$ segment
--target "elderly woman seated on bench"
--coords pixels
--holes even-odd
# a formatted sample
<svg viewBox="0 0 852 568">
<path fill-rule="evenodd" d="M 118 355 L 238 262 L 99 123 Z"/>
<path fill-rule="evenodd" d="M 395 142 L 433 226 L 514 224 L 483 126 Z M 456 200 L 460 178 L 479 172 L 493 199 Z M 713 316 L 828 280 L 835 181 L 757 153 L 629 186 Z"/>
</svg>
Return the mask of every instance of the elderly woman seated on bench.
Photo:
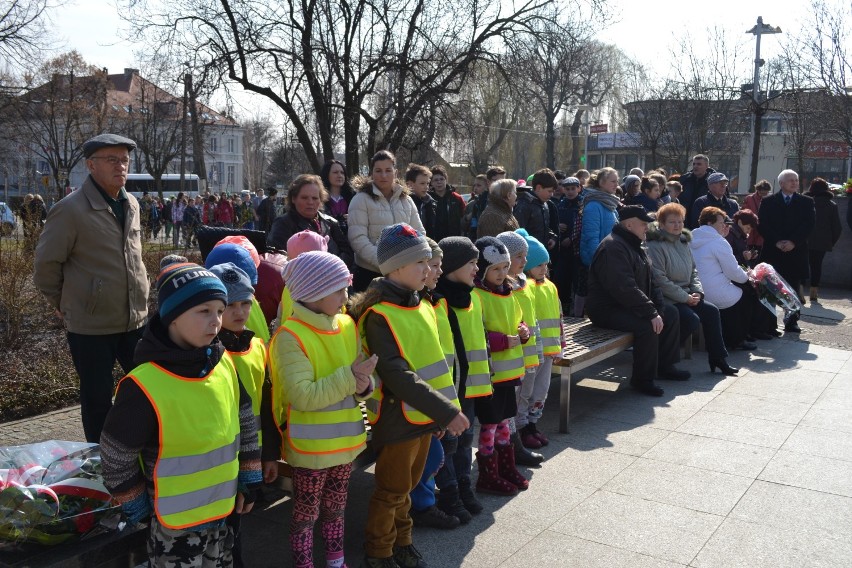
<svg viewBox="0 0 852 568">
<path fill-rule="evenodd" d="M 730 367 L 725 359 L 728 355 L 722 336 L 722 326 L 719 310 L 715 305 L 705 300 L 703 290 L 689 245 L 692 238 L 692 232 L 684 227 L 686 209 L 680 204 L 670 203 L 661 207 L 657 213 L 656 221 L 648 227 L 647 240 L 648 254 L 652 262 L 654 285 L 661 290 L 665 303 L 673 305 L 679 312 L 681 342 L 692 335 L 700 324 L 703 328 L 711 372 L 718 367 L 724 375 L 736 375 L 738 369 Z"/>
</svg>

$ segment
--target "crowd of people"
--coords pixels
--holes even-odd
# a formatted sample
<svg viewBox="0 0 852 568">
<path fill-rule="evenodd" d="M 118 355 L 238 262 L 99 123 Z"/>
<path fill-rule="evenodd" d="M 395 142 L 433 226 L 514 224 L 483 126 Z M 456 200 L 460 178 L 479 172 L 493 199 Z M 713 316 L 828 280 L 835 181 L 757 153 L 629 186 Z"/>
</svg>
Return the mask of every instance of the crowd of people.
<svg viewBox="0 0 852 568">
<path fill-rule="evenodd" d="M 806 195 L 798 192 L 798 175 L 788 169 L 778 175 L 779 192 L 772 196 L 758 187 L 756 210 L 743 209 L 726 194 L 727 176 L 711 170 L 706 156 L 695 156 L 692 172 L 676 178 L 663 171 L 632 170 L 623 178 L 612 168 L 566 174 L 544 168 L 517 182 L 496 166 L 475 179 L 469 202 L 449 182 L 445 168 L 410 165 L 401 177 L 393 154 L 383 149 L 370 159 L 370 177 L 353 183 L 341 162 L 329 161 L 319 175 L 299 175 L 289 187 L 285 214 L 268 208 L 275 190 L 255 204 L 248 194 L 236 205 L 213 196 L 200 202 L 196 218 L 187 217 L 188 200 L 181 195 L 163 215 L 188 240 L 195 224 L 248 224 L 266 232 L 274 252 L 258 251 L 245 236 L 224 237 L 206 256 L 203 267 L 175 254 L 164 257 L 155 280 L 158 312 L 147 314 L 148 276 L 140 257 L 143 228 L 157 200 L 136 200 L 123 189 L 134 141 L 106 133 L 87 142 L 83 149 L 90 175 L 80 190 L 61 200 L 49 213 L 36 250 L 35 282 L 65 323 L 75 368 L 80 376 L 83 423 L 88 441 L 100 442 L 105 483 L 131 522 L 150 522 L 149 553 L 152 566 L 241 566 L 240 516 L 252 510 L 261 483 L 275 481 L 282 458 L 291 465 L 294 491 L 289 540 L 295 567 L 314 567 L 314 526 L 320 524 L 327 567 L 344 567 L 344 514 L 353 460 L 365 449 L 367 436 L 360 405 L 365 407 L 376 457 L 375 486 L 368 509 L 363 567 L 410 568 L 427 565 L 414 545 L 414 525 L 453 529 L 483 511 L 478 492 L 512 497 L 530 486 L 519 465 L 540 466 L 549 436 L 539 428 L 554 364 L 564 349 L 563 315 L 587 316 L 597 325 L 634 333 L 632 387 L 642 394 L 662 396 L 661 380 L 687 381 L 691 374 L 677 367 L 682 342 L 702 325 L 711 372 L 738 373 L 727 361 L 731 349 L 746 349 L 781 334 L 749 283 L 755 262 L 771 262 L 795 289 L 811 277 L 811 298 L 817 300 L 820 262 L 839 236 L 839 218 L 819 179 Z M 112 399 L 112 367 L 117 359 L 126 373 Z M 785 331 L 797 333 L 797 312 L 785 316 Z"/>
</svg>

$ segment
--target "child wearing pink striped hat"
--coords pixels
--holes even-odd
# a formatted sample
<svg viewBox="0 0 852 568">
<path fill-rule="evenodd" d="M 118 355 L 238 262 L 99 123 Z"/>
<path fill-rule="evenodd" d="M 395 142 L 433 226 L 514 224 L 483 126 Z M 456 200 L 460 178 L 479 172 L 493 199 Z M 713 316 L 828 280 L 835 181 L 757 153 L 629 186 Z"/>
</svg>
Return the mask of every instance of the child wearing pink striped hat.
<svg viewBox="0 0 852 568">
<path fill-rule="evenodd" d="M 327 252 L 309 251 L 286 263 L 282 273 L 293 302 L 292 313 L 272 339 L 269 350 L 269 367 L 272 380 L 272 408 L 276 424 L 286 424 L 281 445 L 283 456 L 293 468 L 294 502 L 290 530 L 290 542 L 295 568 L 313 568 L 313 528 L 318 518 L 323 517 L 322 535 L 325 541 L 326 566 L 344 567 L 344 514 L 352 462 L 366 446 L 365 426 L 358 402 L 369 397 L 373 389 L 371 374 L 377 361 L 376 355 L 366 359 L 362 353 L 356 324 L 350 316 L 341 313 L 352 277 L 345 263 L 338 257 Z M 264 462 L 267 483 L 274 479 L 275 467 Z"/>
</svg>

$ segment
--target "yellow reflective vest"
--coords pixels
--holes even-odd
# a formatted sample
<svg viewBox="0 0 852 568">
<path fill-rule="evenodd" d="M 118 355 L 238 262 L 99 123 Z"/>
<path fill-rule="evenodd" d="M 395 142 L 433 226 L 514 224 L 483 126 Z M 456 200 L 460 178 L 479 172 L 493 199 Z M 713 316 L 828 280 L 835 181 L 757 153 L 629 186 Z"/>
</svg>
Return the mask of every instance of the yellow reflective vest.
<svg viewBox="0 0 852 568">
<path fill-rule="evenodd" d="M 280 315 L 279 320 L 281 322 L 286 322 L 286 320 L 292 316 L 294 310 L 292 297 L 288 287 L 287 288 L 285 283 L 281 298 L 279 310 Z"/>
<path fill-rule="evenodd" d="M 252 400 L 252 409 L 258 434 L 259 445 L 262 445 L 262 435 L 260 417 L 262 390 L 266 372 L 266 350 L 265 343 L 259 337 L 253 337 L 247 350 L 242 352 L 229 351 L 237 371 L 240 381 Z"/>
<path fill-rule="evenodd" d="M 295 409 L 289 403 L 286 410 L 285 452 L 293 451 L 304 454 L 329 454 L 361 449 L 366 446 L 366 433 L 362 413 L 354 396 L 350 395 L 342 400 L 318 410 L 304 411 Z M 333 331 L 318 329 L 300 320 L 291 318 L 286 321 L 280 330 L 293 336 L 310 362 L 314 372 L 314 382 L 332 375 L 338 368 L 350 365 L 355 361 L 360 350 L 360 342 L 354 321 L 349 316 L 340 316 L 338 320 L 338 329 Z M 280 417 L 281 410 L 274 412 Z"/>
<path fill-rule="evenodd" d="M 535 307 L 540 334 L 542 349 L 545 356 L 552 356 L 562 353 L 561 322 L 561 306 L 556 286 L 546 277 L 542 282 L 534 284 Z"/>
<path fill-rule="evenodd" d="M 511 335 L 518 335 L 518 326 L 522 320 L 521 308 L 514 294 L 501 295 L 476 287 L 473 292 L 479 297 L 482 303 L 484 321 L 486 330 Z M 519 345 L 502 351 L 490 353 L 491 367 L 493 374 L 491 379 L 494 384 L 523 377 L 525 370 L 523 356 L 523 345 Z"/>
<path fill-rule="evenodd" d="M 207 376 L 198 378 L 179 377 L 152 363 L 143 363 L 124 378 L 136 382 L 152 405 L 157 416 L 159 432 L 159 451 L 153 473 L 155 514 L 162 525 L 171 529 L 184 529 L 226 517 L 234 508 L 239 473 L 238 454 L 240 445 L 239 386 L 235 368 L 229 355 L 225 353 L 220 361 Z"/>
<path fill-rule="evenodd" d="M 261 339 L 266 343 L 268 343 L 270 339 L 270 332 L 264 315 L 260 305 L 256 298 L 252 297 L 252 304 L 248 319 L 245 325 L 247 329 L 249 329 L 254 332 L 255 336 Z"/>
<path fill-rule="evenodd" d="M 394 335 L 400 353 L 414 372 L 435 390 L 460 407 L 453 381 L 439 337 L 435 310 L 426 302 L 422 302 L 416 307 L 402 307 L 391 303 L 381 302 L 369 308 L 361 317 L 360 326 L 371 311 L 385 318 Z M 366 404 L 368 417 L 371 423 L 375 423 L 381 418 L 381 407 L 384 394 L 380 376 L 378 376 L 373 394 Z M 409 423 L 418 425 L 431 424 L 434 420 L 411 405 L 417 401 L 403 401 L 402 406 L 403 415 Z"/>
<path fill-rule="evenodd" d="M 436 315 L 439 340 L 441 344 L 451 375 L 454 371 L 455 357 L 455 347 L 451 328 L 448 315 L 448 305 L 446 299 L 442 298 L 437 303 L 433 305 Z"/>
<path fill-rule="evenodd" d="M 483 324 L 482 305 L 479 296 L 472 293 L 470 305 L 466 309 L 452 307 L 457 318 L 465 349 L 466 358 L 468 363 L 468 373 L 465 388 L 465 398 L 473 398 L 491 395 L 493 391 L 488 356 L 486 336 Z"/>
<path fill-rule="evenodd" d="M 539 354 L 538 336 L 540 332 L 536 324 L 535 295 L 535 291 L 531 285 L 531 280 L 527 280 L 524 286 L 513 291 L 513 296 L 515 296 L 522 310 L 522 321 L 524 321 L 530 330 L 530 338 L 522 347 L 525 368 L 528 369 L 536 367 L 540 365 Z"/>
</svg>

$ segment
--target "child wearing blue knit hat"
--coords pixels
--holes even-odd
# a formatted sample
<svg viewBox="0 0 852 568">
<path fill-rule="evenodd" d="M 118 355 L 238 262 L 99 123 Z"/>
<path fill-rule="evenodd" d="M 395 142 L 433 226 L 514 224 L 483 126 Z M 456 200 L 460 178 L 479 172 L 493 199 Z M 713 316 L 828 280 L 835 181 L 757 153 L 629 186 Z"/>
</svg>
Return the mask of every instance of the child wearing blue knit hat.
<svg viewBox="0 0 852 568">
<path fill-rule="evenodd" d="M 547 277 L 548 269 L 549 255 L 543 244 L 520 228 L 517 232 L 525 238 L 529 247 L 526 264 L 524 268 L 533 297 L 539 344 L 542 355 L 541 363 L 538 367 L 532 380 L 525 380 L 518 392 L 518 413 L 514 419 L 524 445 L 529 448 L 539 448 L 547 445 L 549 441 L 545 434 L 537 430 L 537 423 L 542 415 L 548 391 L 554 359 L 561 357 L 563 343 L 562 338 L 562 318 L 561 305 L 556 287 Z"/>
<path fill-rule="evenodd" d="M 149 321 L 135 352 L 137 366 L 120 381 L 101 436 L 103 480 L 131 523 L 150 522 L 149 551 L 150 565 L 230 565 L 232 556 L 232 528 L 224 520 L 230 515 L 250 512 L 261 483 L 260 451 L 250 397 L 239 381 L 234 363 L 217 337 L 228 300 L 227 287 L 213 272 L 197 264 L 177 262 L 166 265 L 157 278 L 159 312 Z M 175 548 L 175 541 L 197 541 L 200 546 Z M 199 500 L 196 495 L 216 496 Z"/>
<path fill-rule="evenodd" d="M 225 263 L 232 263 L 242 270 L 249 278 L 251 286 L 257 286 L 258 280 L 257 267 L 249 251 L 244 247 L 234 243 L 226 242 L 215 245 L 204 261 L 207 268 Z M 251 309 L 246 327 L 267 344 L 271 336 L 261 307 L 253 295 Z"/>
</svg>

